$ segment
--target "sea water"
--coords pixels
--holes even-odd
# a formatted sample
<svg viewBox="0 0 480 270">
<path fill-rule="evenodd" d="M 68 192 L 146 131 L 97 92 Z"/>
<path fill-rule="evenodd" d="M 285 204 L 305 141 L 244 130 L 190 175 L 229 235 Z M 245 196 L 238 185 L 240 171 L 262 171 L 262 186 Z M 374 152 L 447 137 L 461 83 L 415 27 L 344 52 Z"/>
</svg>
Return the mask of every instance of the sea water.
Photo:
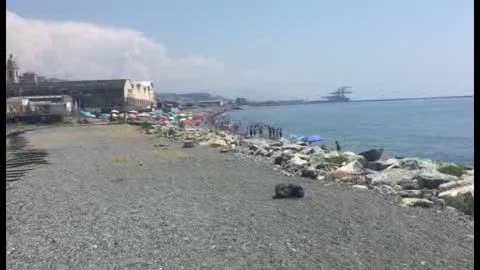
<svg viewBox="0 0 480 270">
<path fill-rule="evenodd" d="M 469 165 L 473 165 L 474 145 L 474 123 L 473 98 L 447 98 L 443 99 L 428 99 L 395 101 L 332 103 L 286 106 L 248 107 L 243 110 L 228 113 L 233 120 L 240 120 L 243 124 L 257 122 L 269 124 L 282 128 L 284 137 L 293 134 L 301 136 L 312 135 L 321 135 L 326 139 L 321 143 L 333 148 L 337 139 L 343 151 L 361 152 L 373 148 L 384 148 L 385 156 L 417 157 Z"/>
</svg>

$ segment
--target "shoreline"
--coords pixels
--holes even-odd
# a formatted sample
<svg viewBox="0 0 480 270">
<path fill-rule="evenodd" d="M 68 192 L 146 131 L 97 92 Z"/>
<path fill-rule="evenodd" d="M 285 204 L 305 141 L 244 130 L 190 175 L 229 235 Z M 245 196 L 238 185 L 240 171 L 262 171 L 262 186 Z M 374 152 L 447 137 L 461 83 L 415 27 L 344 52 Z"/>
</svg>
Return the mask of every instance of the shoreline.
<svg viewBox="0 0 480 270">
<path fill-rule="evenodd" d="M 325 150 L 317 146 L 311 146 L 301 142 L 292 142 L 284 138 L 273 140 L 262 138 L 248 138 L 225 130 L 213 129 L 209 126 L 200 128 L 175 128 L 175 134 L 170 138 L 180 142 L 188 140 L 200 145 L 206 145 L 216 149 L 221 153 L 234 153 L 244 157 L 270 163 L 274 170 L 280 171 L 283 175 L 293 177 L 297 176 L 315 179 L 321 182 L 342 183 L 348 183 L 359 189 L 367 189 L 374 190 L 386 196 L 400 197 L 402 205 L 407 206 L 445 209 L 455 208 L 470 214 L 471 209 L 464 209 L 463 203 L 467 203 L 469 207 L 473 207 L 473 186 L 474 170 L 470 167 L 463 167 L 461 175 L 455 176 L 444 172 L 448 166 L 459 167 L 453 163 L 413 157 L 369 160 L 364 156 L 348 151 Z M 213 120 L 230 110 L 223 110 L 210 113 L 209 119 Z M 164 134 L 161 129 L 151 128 L 147 134 Z"/>
</svg>

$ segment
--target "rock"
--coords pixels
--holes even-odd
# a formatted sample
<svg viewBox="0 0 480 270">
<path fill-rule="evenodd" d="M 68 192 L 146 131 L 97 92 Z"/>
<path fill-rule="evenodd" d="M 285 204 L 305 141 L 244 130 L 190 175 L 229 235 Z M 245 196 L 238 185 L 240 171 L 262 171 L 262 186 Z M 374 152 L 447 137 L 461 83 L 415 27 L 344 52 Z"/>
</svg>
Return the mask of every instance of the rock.
<svg viewBox="0 0 480 270">
<path fill-rule="evenodd" d="M 227 147 L 223 147 L 218 151 L 221 153 L 226 153 L 231 151 L 231 149 Z"/>
<path fill-rule="evenodd" d="M 302 172 L 301 176 L 306 177 L 312 178 L 316 178 L 318 175 L 317 170 L 313 167 L 307 167 L 303 169 Z"/>
<path fill-rule="evenodd" d="M 455 207 L 458 205 L 462 203 L 470 203 L 473 208 L 474 198 L 474 184 L 469 184 L 471 185 L 463 186 L 459 187 L 445 191 L 442 192 L 438 194 L 438 197 L 445 200 L 446 205 Z"/>
<path fill-rule="evenodd" d="M 366 167 L 367 168 L 374 171 L 380 171 L 384 170 L 390 166 L 388 163 L 386 163 L 379 161 L 375 161 L 373 162 L 367 162 Z"/>
<path fill-rule="evenodd" d="M 290 150 L 297 151 L 297 152 L 302 150 L 303 148 L 303 146 L 296 144 L 287 144 L 289 145 L 284 145 L 280 148 L 283 150 Z"/>
<path fill-rule="evenodd" d="M 332 171 L 334 172 L 330 172 L 325 175 L 325 179 L 329 181 L 337 181 L 347 177 L 351 176 L 351 173 L 349 173 L 341 171 Z"/>
<path fill-rule="evenodd" d="M 274 162 L 274 164 L 278 165 L 282 165 L 286 160 L 283 159 L 285 158 L 281 155 L 279 155 L 273 158 Z"/>
<path fill-rule="evenodd" d="M 474 182 L 474 180 L 472 176 L 467 176 L 469 177 L 466 177 L 462 180 L 457 181 L 453 181 L 445 183 L 442 184 L 438 186 L 438 190 L 441 191 L 443 191 L 459 187 L 471 184 L 475 183 Z"/>
<path fill-rule="evenodd" d="M 430 200 L 437 195 L 438 192 L 436 190 L 428 189 L 423 189 L 421 193 L 422 198 L 425 198 Z"/>
<path fill-rule="evenodd" d="M 226 147 L 227 145 L 227 144 L 224 140 L 218 139 L 210 143 L 210 146 L 215 147 Z"/>
<path fill-rule="evenodd" d="M 264 156 L 268 155 L 269 152 L 266 150 L 262 148 L 260 148 L 254 152 L 254 155 L 257 156 Z"/>
<path fill-rule="evenodd" d="M 314 153 L 309 156 L 309 162 L 312 163 L 323 163 L 324 161 L 324 155 L 326 154 L 322 153 Z"/>
<path fill-rule="evenodd" d="M 337 171 L 345 172 L 354 174 L 358 174 L 363 172 L 363 167 L 361 163 L 357 161 L 354 161 L 350 163 L 337 169 Z"/>
<path fill-rule="evenodd" d="M 367 175 L 367 176 L 370 180 L 372 185 L 379 185 L 384 184 L 392 186 L 397 185 L 403 181 L 403 183 L 405 183 L 409 181 L 412 181 L 415 176 L 420 172 L 401 169 L 391 169 L 393 170 L 389 170 L 378 172 L 377 172 Z"/>
<path fill-rule="evenodd" d="M 359 155 L 364 156 L 366 160 L 370 162 L 379 160 L 381 157 L 383 153 L 383 148 L 379 148 L 381 149 L 373 149 L 359 153 Z"/>
<path fill-rule="evenodd" d="M 315 150 L 311 147 L 307 147 L 305 148 L 300 151 L 300 155 L 301 154 L 309 155 L 315 153 Z"/>
<path fill-rule="evenodd" d="M 268 152 L 265 156 L 270 158 L 271 157 L 273 156 L 275 152 L 273 151 L 268 151 Z"/>
<path fill-rule="evenodd" d="M 398 192 L 398 195 L 402 197 L 415 198 L 422 198 L 422 191 L 420 190 L 403 190 Z"/>
<path fill-rule="evenodd" d="M 354 185 L 351 187 L 358 189 L 366 190 L 369 188 L 367 186 L 363 185 Z"/>
<path fill-rule="evenodd" d="M 402 197 L 415 198 L 423 198 L 430 199 L 436 195 L 436 191 L 434 190 L 425 189 L 423 190 L 402 190 L 398 192 L 398 195 Z"/>
<path fill-rule="evenodd" d="M 357 156 L 358 155 L 353 152 L 347 151 L 342 153 L 344 154 L 342 155 L 349 157 L 353 156 Z"/>
<path fill-rule="evenodd" d="M 310 156 L 302 154 L 296 153 L 298 154 L 294 154 L 293 157 L 297 157 L 306 161 L 308 161 L 310 158 Z"/>
<path fill-rule="evenodd" d="M 433 206 L 433 202 L 429 200 L 421 198 L 403 198 L 402 201 L 402 205 L 406 206 L 415 207 L 422 207 L 427 208 Z"/>
<path fill-rule="evenodd" d="M 432 172 L 423 172 L 419 174 L 419 175 L 415 177 L 418 182 L 419 186 L 422 188 L 435 189 L 439 187 L 439 185 L 459 179 L 455 176 L 450 175 L 434 171 L 430 171 Z"/>
<path fill-rule="evenodd" d="M 430 199 L 433 203 L 433 204 L 443 209 L 444 207 L 445 209 L 446 205 L 445 200 L 435 197 L 433 197 Z"/>
<path fill-rule="evenodd" d="M 375 186 L 374 189 L 375 190 L 384 195 L 396 195 L 397 193 L 397 191 L 393 188 L 391 186 L 385 185 L 381 185 L 379 186 Z"/>
<path fill-rule="evenodd" d="M 281 147 L 274 146 L 270 146 L 269 149 L 273 151 L 281 151 Z"/>
<path fill-rule="evenodd" d="M 297 156 L 295 156 L 289 160 L 288 160 L 287 164 L 292 166 L 299 167 L 306 165 L 308 162 L 306 160 L 302 159 Z"/>
<path fill-rule="evenodd" d="M 324 156 L 324 158 L 327 158 L 338 157 L 341 155 L 336 151 L 329 151 L 331 152 L 326 152 Z"/>
<path fill-rule="evenodd" d="M 412 170 L 417 170 L 421 167 L 420 166 L 417 160 L 408 160 L 403 159 L 398 161 L 398 166 L 403 169 Z"/>
<path fill-rule="evenodd" d="M 280 147 L 284 144 L 283 143 L 279 141 L 275 141 L 271 143 L 268 145 L 271 147 Z"/>
<path fill-rule="evenodd" d="M 186 140 L 185 142 L 184 140 L 183 147 L 184 148 L 193 148 L 194 146 L 194 142 L 191 140 Z"/>
<path fill-rule="evenodd" d="M 336 170 L 338 171 L 331 172 L 326 174 L 325 177 L 326 180 L 330 181 L 347 182 L 355 184 L 368 184 L 367 178 L 363 175 L 356 174 L 340 171 Z"/>
<path fill-rule="evenodd" d="M 277 141 L 281 143 L 281 145 L 287 145 L 292 143 L 287 139 L 283 137 L 282 137 Z"/>
<path fill-rule="evenodd" d="M 401 180 L 400 180 L 397 184 L 402 187 L 402 189 L 408 190 L 412 190 L 419 189 L 420 187 L 416 179 L 411 179 L 405 178 Z"/>
<path fill-rule="evenodd" d="M 367 161 L 364 157 L 359 155 L 354 155 L 356 156 L 352 156 L 348 157 L 348 158 L 350 162 L 353 161 L 358 161 L 362 166 L 364 168 L 366 167 L 368 162 Z"/>
</svg>

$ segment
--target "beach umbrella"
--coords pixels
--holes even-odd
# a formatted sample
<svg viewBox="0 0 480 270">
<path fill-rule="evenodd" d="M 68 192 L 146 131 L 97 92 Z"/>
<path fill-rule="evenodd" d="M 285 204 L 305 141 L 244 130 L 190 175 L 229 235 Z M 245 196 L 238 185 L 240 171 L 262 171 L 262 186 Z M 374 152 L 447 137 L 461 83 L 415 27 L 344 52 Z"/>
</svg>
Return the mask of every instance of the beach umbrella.
<svg viewBox="0 0 480 270">
<path fill-rule="evenodd" d="M 311 136 L 306 136 L 301 139 L 302 141 L 310 143 L 314 142 L 323 141 L 324 139 L 324 138 L 318 135 L 309 135 Z"/>
<path fill-rule="evenodd" d="M 138 111 L 132 110 L 127 113 L 134 114 L 138 114 Z"/>
<path fill-rule="evenodd" d="M 111 113 L 113 114 L 117 114 L 120 112 L 117 110 L 111 110 Z"/>
</svg>

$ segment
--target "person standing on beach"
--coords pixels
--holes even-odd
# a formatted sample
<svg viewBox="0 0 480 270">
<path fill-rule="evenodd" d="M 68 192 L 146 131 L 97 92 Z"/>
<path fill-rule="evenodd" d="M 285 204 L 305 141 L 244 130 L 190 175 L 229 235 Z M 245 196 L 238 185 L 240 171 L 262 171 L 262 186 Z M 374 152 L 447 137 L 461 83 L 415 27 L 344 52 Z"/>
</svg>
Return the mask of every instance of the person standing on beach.
<svg viewBox="0 0 480 270">
<path fill-rule="evenodd" d="M 279 136 L 281 139 L 282 135 L 282 128 L 280 128 L 279 131 Z"/>
<path fill-rule="evenodd" d="M 263 126 L 260 126 L 259 129 L 259 136 L 262 137 L 263 133 Z"/>
<path fill-rule="evenodd" d="M 338 142 L 339 141 L 335 141 L 336 146 L 336 150 L 339 151 L 341 151 L 341 148 Z"/>
</svg>

